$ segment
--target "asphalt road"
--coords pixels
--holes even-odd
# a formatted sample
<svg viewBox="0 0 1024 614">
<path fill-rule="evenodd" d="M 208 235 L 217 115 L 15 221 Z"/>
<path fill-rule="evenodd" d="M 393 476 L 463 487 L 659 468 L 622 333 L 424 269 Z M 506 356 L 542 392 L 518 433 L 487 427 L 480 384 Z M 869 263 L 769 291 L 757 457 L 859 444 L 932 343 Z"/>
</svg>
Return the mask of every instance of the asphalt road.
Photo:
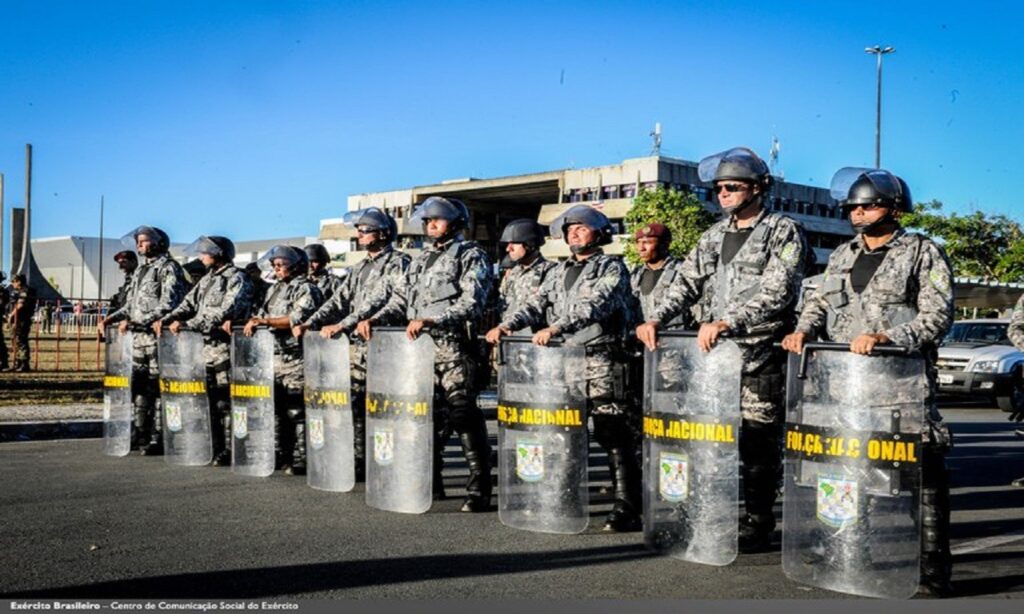
<svg viewBox="0 0 1024 614">
<path fill-rule="evenodd" d="M 709 567 L 656 556 L 645 550 L 640 534 L 608 535 L 594 529 L 577 536 L 554 536 L 513 530 L 499 524 L 496 513 L 459 514 L 460 496 L 437 503 L 428 514 L 413 516 L 376 511 L 364 505 L 362 485 L 349 494 L 327 494 L 306 487 L 304 478 L 279 475 L 264 479 L 240 478 L 221 468 L 174 468 L 157 458 L 132 456 L 120 460 L 102 456 L 98 439 L 0 444 L 0 515 L 3 537 L 0 553 L 0 598 L 341 598 L 454 599 L 589 598 L 648 599 L 671 598 L 847 598 L 837 593 L 798 586 L 783 575 L 779 552 L 741 556 L 730 567 Z M 953 474 L 954 583 L 961 596 L 1024 597 L 1024 489 L 1008 487 L 1009 480 L 1024 475 L 1024 441 L 1013 436 L 1013 427 L 997 409 L 959 406 L 943 410 L 958 436 L 950 461 Z M 609 505 L 597 492 L 608 473 L 592 461 L 594 511 L 591 524 L 599 527 Z M 466 468 L 452 457 L 445 470 L 450 497 L 460 491 Z"/>
</svg>

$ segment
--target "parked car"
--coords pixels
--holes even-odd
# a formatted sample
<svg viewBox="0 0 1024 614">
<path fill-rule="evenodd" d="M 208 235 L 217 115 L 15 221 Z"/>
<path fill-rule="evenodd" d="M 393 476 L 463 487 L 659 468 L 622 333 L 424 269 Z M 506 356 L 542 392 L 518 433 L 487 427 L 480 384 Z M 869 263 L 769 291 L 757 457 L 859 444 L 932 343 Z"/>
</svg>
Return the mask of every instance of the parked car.
<svg viewBox="0 0 1024 614">
<path fill-rule="evenodd" d="M 987 398 L 1004 411 L 1019 411 L 1024 409 L 1024 353 L 1013 346 L 1007 335 L 1009 319 L 979 319 L 956 321 L 938 349 L 938 384 L 940 393 Z"/>
</svg>

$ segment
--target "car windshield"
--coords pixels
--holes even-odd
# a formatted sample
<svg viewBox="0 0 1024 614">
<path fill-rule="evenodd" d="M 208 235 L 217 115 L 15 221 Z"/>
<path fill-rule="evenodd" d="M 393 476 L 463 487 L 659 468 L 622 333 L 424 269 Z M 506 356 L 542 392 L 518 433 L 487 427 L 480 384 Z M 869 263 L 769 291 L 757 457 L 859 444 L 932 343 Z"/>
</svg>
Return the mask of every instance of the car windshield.
<svg viewBox="0 0 1024 614">
<path fill-rule="evenodd" d="M 1008 324 L 1004 323 L 954 323 L 942 344 L 957 343 L 976 343 L 994 345 L 998 344 L 1005 345 L 1011 345 L 1007 335 Z"/>
</svg>

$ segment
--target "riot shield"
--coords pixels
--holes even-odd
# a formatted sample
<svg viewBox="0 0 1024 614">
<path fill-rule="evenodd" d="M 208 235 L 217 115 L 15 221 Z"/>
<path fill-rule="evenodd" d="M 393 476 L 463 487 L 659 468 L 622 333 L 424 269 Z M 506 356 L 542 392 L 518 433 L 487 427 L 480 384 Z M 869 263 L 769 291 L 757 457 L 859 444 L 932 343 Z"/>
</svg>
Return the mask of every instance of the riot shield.
<svg viewBox="0 0 1024 614">
<path fill-rule="evenodd" d="M 533 345 L 530 337 L 511 337 L 503 338 L 499 372 L 498 399 L 498 513 L 501 523 L 514 528 L 547 533 L 574 534 L 583 532 L 588 526 L 588 440 L 585 389 L 585 349 L 580 346 L 552 345 L 545 347 Z"/>
<path fill-rule="evenodd" d="M 665 333 L 659 336 L 659 347 L 653 352 L 645 352 L 643 433 L 644 479 L 644 538 L 648 548 L 682 560 L 717 566 L 729 565 L 736 558 L 738 550 L 738 488 L 741 375 L 743 361 L 740 350 L 732 341 L 722 340 L 708 353 L 698 347 L 695 334 Z"/>
<path fill-rule="evenodd" d="M 132 414 L 133 407 L 131 389 L 132 361 L 132 336 L 130 332 L 122 335 L 114 325 L 106 329 L 104 390 L 103 425 L 103 453 L 112 456 L 128 456 L 131 446 Z"/>
<path fill-rule="evenodd" d="M 787 576 L 797 582 L 840 592 L 884 598 L 906 598 L 915 594 L 919 581 L 920 534 L 921 440 L 929 395 L 923 358 L 908 356 L 862 356 L 849 353 L 847 344 L 807 344 L 803 361 L 795 355 L 790 357 L 787 397 L 786 451 L 783 520 L 783 567 Z"/>
<path fill-rule="evenodd" d="M 258 328 L 253 336 L 247 337 L 237 328 L 232 336 L 231 357 L 232 376 L 230 389 L 232 409 L 232 471 L 242 475 L 265 477 L 273 473 L 275 466 L 274 366 L 274 341 L 270 331 Z"/>
<path fill-rule="evenodd" d="M 324 339 L 319 332 L 307 332 L 303 339 L 304 357 L 307 457 L 307 482 L 310 487 L 324 491 L 347 492 L 353 489 L 355 484 L 354 447 L 353 441 L 354 433 L 350 391 L 349 339 L 344 336 L 338 339 Z"/>
<path fill-rule="evenodd" d="M 369 345 L 367 361 L 366 428 L 367 465 L 366 470 L 366 504 L 377 509 L 406 513 L 424 513 L 430 508 L 432 501 L 432 469 L 434 442 L 433 412 L 434 344 L 430 336 L 422 335 L 413 343 L 407 340 L 404 328 L 381 328 L 374 329 Z"/>
<path fill-rule="evenodd" d="M 208 464 L 212 459 L 211 423 L 209 402 L 206 387 L 206 369 L 203 354 L 204 337 L 198 332 L 183 330 L 176 335 L 166 330 L 160 337 L 158 343 L 161 402 L 163 417 L 164 459 L 168 464 L 188 466 L 199 466 Z"/>
</svg>

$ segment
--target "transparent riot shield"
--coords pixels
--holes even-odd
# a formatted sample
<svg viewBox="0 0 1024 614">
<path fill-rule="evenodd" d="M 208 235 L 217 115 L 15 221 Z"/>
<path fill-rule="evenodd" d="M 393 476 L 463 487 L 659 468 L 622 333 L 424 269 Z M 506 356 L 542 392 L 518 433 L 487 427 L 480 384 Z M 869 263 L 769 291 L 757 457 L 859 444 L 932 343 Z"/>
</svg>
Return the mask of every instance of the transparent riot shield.
<svg viewBox="0 0 1024 614">
<path fill-rule="evenodd" d="M 504 338 L 500 358 L 498 397 L 498 512 L 501 523 L 514 528 L 547 533 L 576 534 L 586 530 L 588 523 L 588 440 L 585 389 L 585 349 L 580 346 L 552 345 L 545 347 L 533 345 L 530 337 L 512 337 Z"/>
<path fill-rule="evenodd" d="M 132 412 L 131 378 L 132 372 L 132 336 L 130 332 L 122 335 L 115 325 L 106 330 L 103 419 L 103 453 L 112 456 L 127 456 L 131 446 Z"/>
<path fill-rule="evenodd" d="M 325 339 L 316 331 L 305 334 L 303 342 L 304 356 L 307 456 L 307 482 L 310 487 L 321 490 L 337 492 L 347 492 L 353 489 L 355 484 L 354 445 L 354 431 L 350 392 L 349 339 L 343 336 L 338 339 Z"/>
<path fill-rule="evenodd" d="M 643 442 L 644 470 L 644 538 L 649 548 L 675 558 L 703 564 L 723 566 L 735 560 L 738 550 L 738 489 L 740 410 L 742 355 L 736 344 L 727 340 L 720 341 L 710 352 L 702 352 L 693 334 L 666 333 L 659 336 L 659 348 L 653 352 L 645 351 Z"/>
<path fill-rule="evenodd" d="M 887 598 L 906 598 L 914 595 L 919 584 L 921 455 L 921 444 L 928 392 L 924 361 L 918 357 L 891 355 L 866 357 L 849 353 L 847 344 L 808 344 L 802 363 L 798 356 L 790 356 L 785 443 L 786 456 L 783 519 L 783 568 L 788 577 L 800 583 L 851 594 Z"/>
<path fill-rule="evenodd" d="M 176 335 L 166 330 L 158 340 L 161 404 L 163 416 L 164 459 L 169 465 L 199 466 L 208 464 L 212 459 L 211 419 L 206 387 L 206 370 L 203 352 L 203 336 L 198 332 L 183 330 Z"/>
<path fill-rule="evenodd" d="M 433 419 L 434 343 L 428 335 L 421 335 L 414 343 L 407 340 L 404 328 L 381 328 L 374 329 L 369 345 L 367 360 L 366 437 L 367 460 L 366 475 L 366 504 L 377 509 L 406 513 L 424 513 L 430 508 L 432 501 L 432 469 L 434 442 Z"/>
<path fill-rule="evenodd" d="M 274 360 L 274 341 L 270 331 L 259 328 L 251 338 L 244 335 L 237 328 L 232 336 L 231 356 L 232 376 L 230 389 L 232 409 L 232 471 L 242 475 L 265 477 L 271 475 L 275 469 Z"/>
</svg>

